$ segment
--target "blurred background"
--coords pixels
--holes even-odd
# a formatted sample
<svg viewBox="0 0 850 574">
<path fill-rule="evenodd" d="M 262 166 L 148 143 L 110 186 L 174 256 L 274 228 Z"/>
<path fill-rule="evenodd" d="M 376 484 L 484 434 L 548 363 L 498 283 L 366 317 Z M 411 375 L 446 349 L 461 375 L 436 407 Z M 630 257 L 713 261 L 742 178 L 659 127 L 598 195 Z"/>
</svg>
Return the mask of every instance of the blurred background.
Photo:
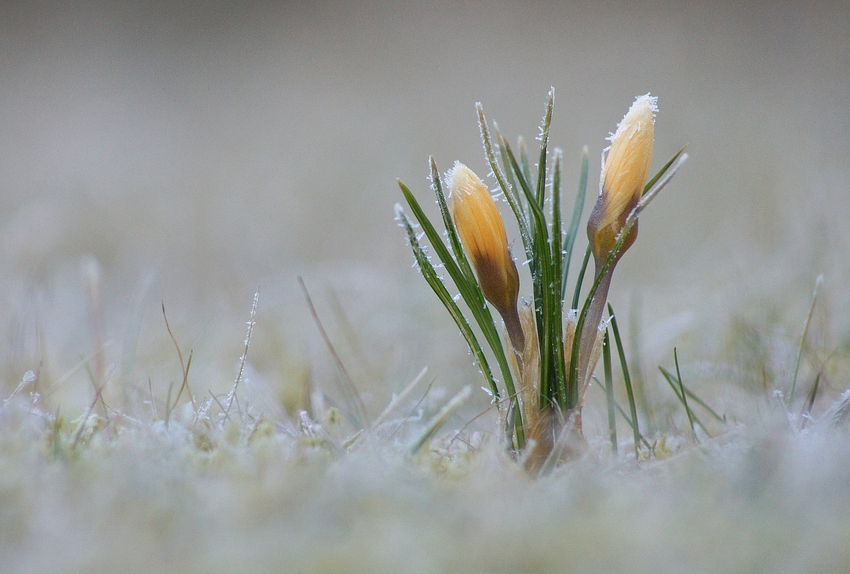
<svg viewBox="0 0 850 574">
<path fill-rule="evenodd" d="M 670 362 L 674 345 L 692 371 L 703 361 L 769 369 L 779 385 L 787 375 L 789 349 L 775 350 L 776 342 L 800 337 L 817 275 L 826 277 L 814 332 L 824 350 L 844 346 L 850 338 L 850 231 L 850 5 L 846 2 L 325 2 L 260 3 L 190 2 L 4 2 L 0 7 L 0 312 L 3 395 L 10 393 L 27 369 L 38 370 L 46 392 L 71 411 L 91 402 L 93 380 L 109 380 L 108 394 L 117 406 L 126 387 L 161 395 L 182 376 L 162 315 L 162 302 L 185 356 L 193 348 L 192 380 L 198 396 L 227 389 L 232 383 L 255 290 L 260 285 L 260 302 L 249 360 L 253 379 L 282 394 L 291 380 L 307 378 L 332 393 L 338 377 L 295 279 L 302 275 L 332 339 L 374 411 L 426 365 L 448 389 L 467 381 L 482 384 L 455 329 L 411 264 L 412 258 L 392 215 L 401 177 L 435 213 L 426 178 L 429 153 L 444 172 L 458 159 L 487 175 L 473 104 L 480 102 L 506 135 L 534 141 L 549 86 L 557 90 L 551 142 L 565 151 L 567 204 L 575 188 L 582 145 L 590 146 L 590 208 L 597 189 L 600 152 L 636 95 L 658 95 L 654 172 L 685 143 L 691 159 L 642 218 L 639 240 L 619 266 L 610 298 L 640 337 L 637 346 L 646 371 Z"/>
</svg>

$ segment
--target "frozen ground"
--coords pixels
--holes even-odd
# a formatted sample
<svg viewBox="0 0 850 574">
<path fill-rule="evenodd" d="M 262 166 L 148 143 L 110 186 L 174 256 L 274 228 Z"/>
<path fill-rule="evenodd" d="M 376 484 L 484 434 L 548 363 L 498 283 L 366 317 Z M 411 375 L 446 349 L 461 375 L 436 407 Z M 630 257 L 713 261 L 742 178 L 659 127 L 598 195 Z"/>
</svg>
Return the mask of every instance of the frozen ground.
<svg viewBox="0 0 850 574">
<path fill-rule="evenodd" d="M 850 10 L 845 2 L 749 4 L 659 2 L 587 5 L 565 3 L 282 3 L 274 7 L 188 2 L 150 7 L 128 3 L 11 3 L 0 10 L 0 397 L 0 464 L 0 569 L 16 572 L 185 571 L 587 571 L 842 571 L 850 569 L 850 435 L 831 410 L 850 385 L 850 232 Z M 691 160 L 642 218 L 640 238 L 620 265 L 610 294 L 647 387 L 647 434 L 667 445 L 658 459 L 635 463 L 627 426 L 621 423 L 619 456 L 610 456 L 602 394 L 593 389 L 585 415 L 588 453 L 545 478 L 532 481 L 502 454 L 492 414 L 478 418 L 448 447 L 453 433 L 487 408 L 487 395 L 478 391 L 412 461 L 405 453 L 431 417 L 464 385 L 483 385 L 450 321 L 416 272 L 392 213 L 400 176 L 427 205 L 427 155 L 445 170 L 457 159 L 485 174 L 472 104 L 479 100 L 505 133 L 533 139 L 549 85 L 557 90 L 551 142 L 565 150 L 567 191 L 577 178 L 580 149 L 588 144 L 594 183 L 604 139 L 638 93 L 659 96 L 655 169 L 686 142 Z M 330 337 L 373 418 L 427 365 L 429 373 L 380 425 L 345 450 L 341 444 L 356 431 L 351 398 L 305 304 L 296 277 L 302 275 Z M 656 368 L 670 366 L 677 347 L 686 384 L 729 421 L 692 442 L 682 410 Z M 223 419 L 220 406 L 234 383 L 256 286 L 260 302 L 237 405 Z M 788 416 L 775 392 L 788 393 L 816 276 L 825 277 L 803 348 L 795 405 Z M 194 416 L 186 394 L 166 418 L 183 378 L 180 361 L 163 319 L 162 304 L 185 362 L 193 353 L 188 379 L 198 407 L 209 402 L 208 418 Z M 322 398 L 313 415 L 325 428 L 303 433 L 295 414 L 307 387 Z M 809 421 L 799 416 L 815 379 L 819 386 Z M 12 396 L 29 370 L 38 376 Z M 93 401 L 99 384 L 107 407 Z"/>
<path fill-rule="evenodd" d="M 459 444 L 447 450 L 435 442 L 433 451 L 410 460 L 405 457 L 407 434 L 389 436 L 399 423 L 396 419 L 371 434 L 356 448 L 336 459 L 313 439 L 293 437 L 270 428 L 203 430 L 204 443 L 180 424 L 122 425 L 121 431 L 101 430 L 69 450 L 41 431 L 41 418 L 15 404 L 4 406 L 2 417 L 0 516 L 4 570 L 11 572 L 151 572 L 217 572 L 250 571 L 313 572 L 698 572 L 841 572 L 848 566 L 850 454 L 847 431 L 824 422 L 799 435 L 788 431 L 784 420 L 739 425 L 695 447 L 670 438 L 668 458 L 635 464 L 628 456 L 611 457 L 606 443 L 592 439 L 585 456 L 542 479 L 532 480 L 502 454 L 495 441 L 470 436 L 478 451 Z"/>
</svg>

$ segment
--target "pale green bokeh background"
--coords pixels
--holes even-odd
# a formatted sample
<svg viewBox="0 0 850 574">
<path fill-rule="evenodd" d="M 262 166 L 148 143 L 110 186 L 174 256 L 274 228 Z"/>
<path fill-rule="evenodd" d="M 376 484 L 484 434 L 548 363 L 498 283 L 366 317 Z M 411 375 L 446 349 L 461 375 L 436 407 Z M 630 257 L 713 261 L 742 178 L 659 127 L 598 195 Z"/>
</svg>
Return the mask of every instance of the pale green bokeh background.
<svg viewBox="0 0 850 574">
<path fill-rule="evenodd" d="M 612 300 L 624 312 L 639 300 L 646 364 L 668 359 L 675 344 L 693 359 L 711 359 L 733 315 L 779 311 L 789 333 L 802 326 L 815 277 L 824 272 L 830 325 L 823 332 L 842 342 L 850 333 L 848 285 L 850 194 L 850 8 L 846 2 L 769 3 L 747 6 L 724 2 L 569 3 L 553 2 L 328 3 L 256 5 L 197 3 L 4 4 L 0 11 L 0 265 L 5 386 L 12 388 L 26 369 L 44 368 L 56 380 L 101 342 L 112 341 L 104 357 L 134 384 L 162 389 L 180 374 L 159 314 L 163 300 L 183 345 L 196 348 L 194 371 L 198 387 L 225 388 L 238 358 L 253 290 L 261 284 L 260 324 L 251 357 L 270 384 L 286 377 L 287 369 L 311 363 L 318 379 L 334 370 L 307 314 L 295 277 L 303 275 L 359 383 L 373 392 L 373 408 L 428 363 L 448 386 L 475 377 L 461 340 L 416 272 L 393 215 L 399 176 L 431 207 L 426 178 L 429 153 L 445 171 L 457 158 L 486 176 L 473 105 L 478 100 L 506 134 L 534 139 L 547 89 L 557 88 L 552 143 L 564 149 L 569 202 L 583 144 L 591 151 L 591 196 L 595 194 L 604 139 L 639 93 L 659 96 L 655 169 L 687 142 L 691 160 L 642 219 L 640 239 L 625 258 L 612 287 Z M 95 318 L 103 335 L 93 337 L 85 291 L 86 270 L 99 267 L 100 306 Z M 79 371 L 64 400 L 89 402 L 91 388 Z M 336 315 L 331 287 L 353 326 L 350 339 Z"/>
</svg>

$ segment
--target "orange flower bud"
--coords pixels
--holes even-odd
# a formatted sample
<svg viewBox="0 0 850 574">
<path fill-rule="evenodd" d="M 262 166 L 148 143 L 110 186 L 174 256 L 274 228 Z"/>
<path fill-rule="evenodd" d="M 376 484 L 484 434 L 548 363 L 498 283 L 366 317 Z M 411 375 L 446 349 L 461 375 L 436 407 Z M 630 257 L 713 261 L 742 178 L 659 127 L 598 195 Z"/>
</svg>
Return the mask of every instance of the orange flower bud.
<svg viewBox="0 0 850 574">
<path fill-rule="evenodd" d="M 602 170 L 600 195 L 588 221 L 588 235 L 597 264 L 605 259 L 613 247 L 628 216 L 638 203 L 649 174 L 654 142 L 654 116 L 657 111 L 656 98 L 647 94 L 636 99 L 610 139 L 611 143 Z M 637 235 L 637 223 L 634 223 L 622 248 L 620 255 L 633 243 Z"/>
<path fill-rule="evenodd" d="M 519 288 L 519 278 L 516 266 L 509 251 L 504 223 L 495 203 L 485 185 L 477 175 L 463 164 L 456 162 L 455 166 L 447 175 L 452 203 L 452 214 L 459 237 L 474 269 L 484 296 L 497 310 L 505 321 L 514 346 L 522 352 L 522 338 L 516 306 Z"/>
</svg>

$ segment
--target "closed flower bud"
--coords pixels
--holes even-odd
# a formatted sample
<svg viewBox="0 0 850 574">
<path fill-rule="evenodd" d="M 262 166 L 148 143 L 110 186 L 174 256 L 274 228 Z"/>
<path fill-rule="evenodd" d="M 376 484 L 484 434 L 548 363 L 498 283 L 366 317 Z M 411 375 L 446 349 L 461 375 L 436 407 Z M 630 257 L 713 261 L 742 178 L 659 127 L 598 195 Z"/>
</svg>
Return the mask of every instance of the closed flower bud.
<svg viewBox="0 0 850 574">
<path fill-rule="evenodd" d="M 657 111 L 656 98 L 647 94 L 636 99 L 610 139 L 611 143 L 602 170 L 600 195 L 588 221 L 588 236 L 598 265 L 609 255 L 627 218 L 638 203 L 649 174 L 654 142 L 654 116 Z M 620 255 L 633 243 L 637 235 L 637 221 L 622 246 Z"/>
<path fill-rule="evenodd" d="M 509 251 L 504 223 L 495 203 L 485 185 L 478 176 L 463 164 L 456 162 L 455 166 L 447 175 L 452 201 L 452 214 L 459 237 L 475 271 L 484 296 L 497 310 L 504 320 L 513 345 L 518 352 L 522 352 L 524 341 L 516 307 L 519 288 L 519 278 L 516 266 Z"/>
</svg>

